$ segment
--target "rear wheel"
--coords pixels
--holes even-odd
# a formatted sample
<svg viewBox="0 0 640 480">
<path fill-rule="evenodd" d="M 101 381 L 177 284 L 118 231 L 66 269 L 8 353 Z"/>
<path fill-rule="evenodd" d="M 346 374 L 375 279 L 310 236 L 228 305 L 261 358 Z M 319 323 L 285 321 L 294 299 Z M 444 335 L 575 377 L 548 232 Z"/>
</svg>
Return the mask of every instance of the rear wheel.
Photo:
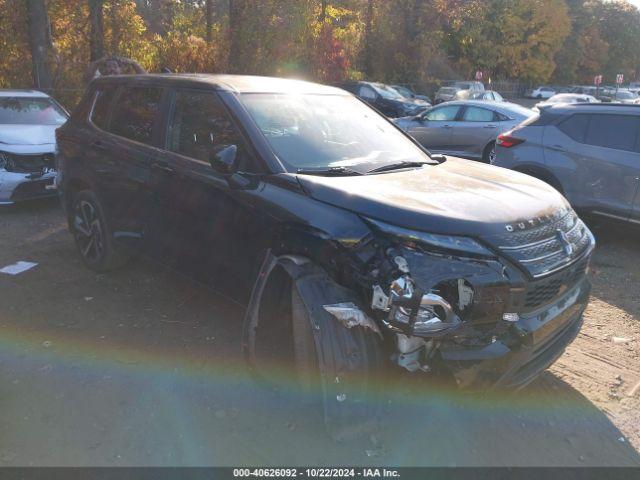
<svg viewBox="0 0 640 480">
<path fill-rule="evenodd" d="M 72 202 L 72 217 L 71 226 L 77 248 L 84 262 L 89 268 L 101 272 L 111 270 L 124 265 L 129 258 L 115 245 L 101 205 L 95 193 L 89 190 L 84 190 L 74 194 Z"/>
<path fill-rule="evenodd" d="M 495 141 L 493 141 L 486 146 L 483 152 L 483 159 L 484 163 L 493 164 L 494 164 L 496 159 L 495 144 L 496 146 Z"/>
</svg>

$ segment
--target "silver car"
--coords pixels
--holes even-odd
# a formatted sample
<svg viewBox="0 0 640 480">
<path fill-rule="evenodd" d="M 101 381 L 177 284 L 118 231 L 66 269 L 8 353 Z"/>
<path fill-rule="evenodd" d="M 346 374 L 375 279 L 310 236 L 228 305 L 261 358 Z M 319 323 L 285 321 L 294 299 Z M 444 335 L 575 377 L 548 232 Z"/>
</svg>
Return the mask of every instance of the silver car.
<svg viewBox="0 0 640 480">
<path fill-rule="evenodd" d="M 431 152 L 447 154 L 491 163 L 495 157 L 495 142 L 498 135 L 508 131 L 527 119 L 535 115 L 531 110 L 515 104 L 507 102 L 474 101 L 470 100 L 450 102 L 432 108 L 417 116 L 399 118 L 394 121 L 399 127 L 406 131 Z"/>
<path fill-rule="evenodd" d="M 31 90 L 0 90 L 0 204 L 11 204 L 17 201 L 56 195 L 54 182 L 56 174 L 54 164 L 55 142 L 55 130 L 67 120 L 68 114 L 63 108 L 45 93 Z"/>
</svg>

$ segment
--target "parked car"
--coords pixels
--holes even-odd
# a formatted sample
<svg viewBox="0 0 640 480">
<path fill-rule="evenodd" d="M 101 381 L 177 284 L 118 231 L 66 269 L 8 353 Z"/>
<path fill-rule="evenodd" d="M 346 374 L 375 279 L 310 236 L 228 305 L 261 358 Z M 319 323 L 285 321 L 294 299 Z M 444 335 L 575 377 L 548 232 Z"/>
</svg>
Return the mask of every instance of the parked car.
<svg viewBox="0 0 640 480">
<path fill-rule="evenodd" d="M 610 102 L 628 104 L 640 104 L 640 97 L 635 93 L 628 90 L 620 89 L 607 89 L 602 92 L 599 98 L 604 102 Z"/>
<path fill-rule="evenodd" d="M 434 105 L 438 105 L 438 104 L 454 100 L 456 94 L 462 90 L 454 87 L 441 87 L 436 93 L 434 97 Z"/>
<path fill-rule="evenodd" d="M 598 88 L 594 86 L 583 86 L 577 85 L 579 86 L 571 86 L 568 93 L 583 94 L 590 95 L 596 97 Z"/>
<path fill-rule="evenodd" d="M 481 81 L 457 81 L 450 85 L 441 87 L 436 93 L 434 100 L 434 105 L 458 99 L 456 96 L 459 94 L 464 96 L 465 98 L 476 92 L 484 92 L 485 88 Z M 461 92 L 467 92 L 465 93 L 459 93 Z"/>
<path fill-rule="evenodd" d="M 560 94 L 557 94 L 545 101 L 537 104 L 531 109 L 537 113 L 541 109 L 559 103 L 596 103 L 600 102 L 598 99 L 590 95 L 583 94 L 569 93 L 564 93 Z"/>
<path fill-rule="evenodd" d="M 545 181 L 562 193 L 576 209 L 588 214 L 640 224 L 640 149 L 638 144 L 640 121 L 640 107 L 633 105 L 581 103 L 568 105 L 560 104 L 541 110 L 540 114 L 519 127 L 498 137 L 495 165 L 527 173 Z"/>
<path fill-rule="evenodd" d="M 498 135 L 511 129 L 534 114 L 531 110 L 512 103 L 470 100 L 451 102 L 435 107 L 417 116 L 396 119 L 395 123 L 412 136 L 422 145 L 431 151 L 437 153 L 448 154 L 490 163 L 494 157 L 495 140 Z"/>
<path fill-rule="evenodd" d="M 389 86 L 381 83 L 369 82 L 361 82 L 345 82 L 334 85 L 354 94 L 387 116 L 393 118 L 409 115 L 414 115 L 420 113 L 431 105 L 421 100 L 416 100 L 405 97 Z"/>
<path fill-rule="evenodd" d="M 453 158 L 432 156 L 390 121 L 344 90 L 300 81 L 248 76 L 206 75 L 126 75 L 95 79 L 67 124 L 57 131 L 61 198 L 81 259 L 97 272 L 123 265 L 134 252 L 143 252 L 194 275 L 247 305 L 242 343 L 247 361 L 256 374 L 269 378 L 273 365 L 290 365 L 300 387 L 323 396 L 325 420 L 334 437 L 373 417 L 382 403 L 369 401 L 376 388 L 370 377 L 380 370 L 383 360 L 428 379 L 440 370 L 456 379 L 460 387 L 496 385 L 517 388 L 527 384 L 557 358 L 578 333 L 591 286 L 585 273 L 593 247 L 593 236 L 557 191 L 540 181 L 518 173 Z"/>
<path fill-rule="evenodd" d="M 458 91 L 454 97 L 455 100 L 467 100 L 490 101 L 496 101 L 500 102 L 504 101 L 503 97 L 497 92 L 493 91 L 480 91 L 466 90 Z"/>
<path fill-rule="evenodd" d="M 533 90 L 529 95 L 530 98 L 545 99 L 551 98 L 553 96 L 558 93 L 556 88 L 545 86 L 540 86 Z"/>
<path fill-rule="evenodd" d="M 410 87 L 402 85 L 391 85 L 392 89 L 393 88 L 406 98 L 408 98 L 419 101 L 424 102 L 427 106 L 431 106 L 431 100 L 428 96 L 415 93 Z"/>
<path fill-rule="evenodd" d="M 55 141 L 54 131 L 67 120 L 68 113 L 56 102 L 44 93 L 32 90 L 0 90 L 0 204 L 10 204 L 25 200 L 57 195 L 54 184 L 55 174 L 54 163 Z"/>
<path fill-rule="evenodd" d="M 485 87 L 483 83 L 479 81 L 455 81 L 451 86 L 460 90 L 470 90 L 476 92 L 480 92 L 485 91 Z"/>
</svg>

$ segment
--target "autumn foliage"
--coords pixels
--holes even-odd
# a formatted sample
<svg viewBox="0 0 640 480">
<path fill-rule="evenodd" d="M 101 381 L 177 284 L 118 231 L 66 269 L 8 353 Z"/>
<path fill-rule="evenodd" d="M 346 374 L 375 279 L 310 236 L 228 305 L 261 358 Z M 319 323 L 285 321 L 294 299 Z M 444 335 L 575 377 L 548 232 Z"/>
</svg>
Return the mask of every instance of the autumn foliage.
<svg viewBox="0 0 640 480">
<path fill-rule="evenodd" d="M 46 58 L 39 61 L 50 69 L 51 90 L 65 103 L 71 106 L 85 88 L 83 74 L 97 47 L 106 53 L 134 58 L 150 72 L 168 68 L 176 72 L 223 72 L 293 76 L 328 82 L 351 78 L 420 85 L 436 84 L 444 79 L 469 78 L 480 68 L 488 78 L 532 82 L 590 83 L 594 75 L 602 73 L 609 84 L 618 72 L 635 80 L 640 63 L 640 12 L 625 1 L 585 0 L 180 0 L 0 0 L 0 87 L 36 87 L 28 6 L 40 3 L 46 13 Z M 91 41 L 90 3 L 101 12 L 102 21 L 98 43 Z"/>
</svg>

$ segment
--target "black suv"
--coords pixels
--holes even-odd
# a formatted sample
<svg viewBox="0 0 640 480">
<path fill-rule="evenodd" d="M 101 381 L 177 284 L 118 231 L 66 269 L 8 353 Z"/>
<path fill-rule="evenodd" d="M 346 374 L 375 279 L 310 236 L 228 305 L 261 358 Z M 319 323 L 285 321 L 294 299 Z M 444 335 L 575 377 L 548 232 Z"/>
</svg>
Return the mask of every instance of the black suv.
<svg viewBox="0 0 640 480">
<path fill-rule="evenodd" d="M 355 95 L 362 100 L 375 108 L 385 115 L 391 118 L 396 118 L 417 115 L 432 106 L 428 103 L 421 99 L 405 97 L 395 89 L 387 85 L 374 82 L 355 81 L 353 82 L 344 82 L 334 85 Z"/>
<path fill-rule="evenodd" d="M 247 305 L 242 343 L 246 358 L 256 374 L 268 376 L 280 361 L 292 364 L 302 387 L 321 386 L 327 423 L 335 433 L 374 414 L 362 401 L 374 388 L 370 378 L 386 364 L 427 377 L 444 373 L 462 386 L 480 385 L 524 386 L 557 358 L 579 330 L 590 289 L 585 273 L 594 244 L 592 235 L 556 190 L 526 175 L 455 158 L 431 155 L 399 128 L 352 95 L 339 89 L 299 81 L 245 76 L 199 75 L 142 75 L 96 79 L 68 122 L 57 131 L 59 184 L 70 228 L 86 266 L 101 271 L 122 265 L 139 251 L 184 270 Z"/>
</svg>

